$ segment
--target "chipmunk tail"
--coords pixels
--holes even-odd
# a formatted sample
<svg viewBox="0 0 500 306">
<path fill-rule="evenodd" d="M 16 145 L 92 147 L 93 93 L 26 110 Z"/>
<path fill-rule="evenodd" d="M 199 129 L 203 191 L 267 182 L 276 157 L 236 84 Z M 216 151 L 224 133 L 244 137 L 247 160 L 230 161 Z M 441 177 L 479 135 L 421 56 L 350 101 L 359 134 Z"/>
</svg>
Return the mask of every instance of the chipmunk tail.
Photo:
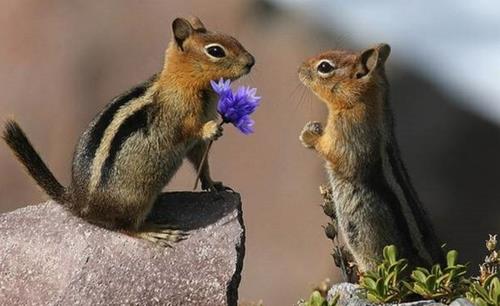
<svg viewBox="0 0 500 306">
<path fill-rule="evenodd" d="M 23 165 L 28 172 L 42 189 L 53 199 L 62 203 L 66 190 L 57 180 L 36 151 L 19 125 L 13 120 L 8 120 L 5 125 L 2 135 L 2 137 L 18 159 Z"/>
</svg>

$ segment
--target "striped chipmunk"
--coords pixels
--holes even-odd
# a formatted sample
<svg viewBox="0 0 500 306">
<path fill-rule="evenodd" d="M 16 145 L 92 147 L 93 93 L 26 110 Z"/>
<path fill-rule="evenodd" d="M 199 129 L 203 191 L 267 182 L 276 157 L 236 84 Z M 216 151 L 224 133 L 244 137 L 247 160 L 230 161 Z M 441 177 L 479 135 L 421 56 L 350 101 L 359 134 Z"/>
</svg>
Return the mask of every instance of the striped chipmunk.
<svg viewBox="0 0 500 306">
<path fill-rule="evenodd" d="M 325 126 L 318 122 L 308 122 L 301 133 L 300 139 L 304 146 L 318 152 L 326 161 L 326 167 L 331 186 L 333 199 L 339 230 L 343 235 L 348 249 L 352 254 L 360 272 L 373 269 L 381 261 L 383 247 L 394 243 L 402 257 L 406 257 L 411 267 L 420 266 L 429 267 L 435 263 L 442 263 L 444 259 L 443 252 L 427 215 L 420 203 L 401 158 L 394 132 L 393 116 L 389 102 L 389 84 L 386 77 L 384 65 L 390 53 L 390 47 L 385 43 L 358 53 L 342 50 L 334 50 L 323 53 L 306 60 L 299 69 L 299 77 L 302 83 L 313 91 L 328 107 L 328 118 Z"/>
<path fill-rule="evenodd" d="M 186 156 L 197 170 L 208 142 L 219 137 L 222 132 L 217 123 L 218 115 L 216 109 L 217 97 L 210 86 L 210 81 L 222 78 L 234 80 L 249 73 L 255 62 L 254 57 L 234 38 L 224 34 L 208 31 L 198 18 L 191 17 L 187 19 L 177 18 L 172 22 L 173 38 L 166 49 L 163 69 L 147 81 L 112 100 L 95 118 L 81 136 L 75 151 L 72 166 L 72 179 L 69 187 L 63 187 L 49 170 L 16 122 L 8 121 L 3 132 L 3 138 L 29 173 L 50 197 L 63 205 L 76 215 L 91 223 L 165 246 L 185 238 L 186 233 L 170 229 L 166 225 L 150 224 L 145 221 L 156 200 Z M 211 180 L 208 162 L 204 162 L 200 177 L 203 190 L 225 190 L 224 184 Z"/>
</svg>

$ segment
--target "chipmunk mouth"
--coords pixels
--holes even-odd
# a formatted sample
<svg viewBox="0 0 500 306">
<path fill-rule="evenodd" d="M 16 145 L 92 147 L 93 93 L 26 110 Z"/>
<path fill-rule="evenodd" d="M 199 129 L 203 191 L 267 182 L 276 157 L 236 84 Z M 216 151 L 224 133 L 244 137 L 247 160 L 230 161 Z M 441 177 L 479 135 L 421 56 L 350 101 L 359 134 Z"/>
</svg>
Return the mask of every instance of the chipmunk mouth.
<svg viewBox="0 0 500 306">
<path fill-rule="evenodd" d="M 245 65 L 247 66 L 244 66 L 239 74 L 235 77 L 232 79 L 234 80 L 238 79 L 244 76 L 249 74 L 251 71 L 251 66 Z"/>
<path fill-rule="evenodd" d="M 230 78 L 233 82 L 234 81 L 243 77 L 249 74 L 251 70 L 244 68 L 240 73 L 235 76 Z"/>
</svg>

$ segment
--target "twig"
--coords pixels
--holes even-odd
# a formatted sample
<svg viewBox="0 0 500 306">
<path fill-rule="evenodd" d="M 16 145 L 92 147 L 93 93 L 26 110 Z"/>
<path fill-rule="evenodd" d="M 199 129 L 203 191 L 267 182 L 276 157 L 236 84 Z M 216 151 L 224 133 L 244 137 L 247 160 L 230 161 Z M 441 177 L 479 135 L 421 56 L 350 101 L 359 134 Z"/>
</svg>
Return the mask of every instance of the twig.
<svg viewBox="0 0 500 306">
<path fill-rule="evenodd" d="M 204 153 L 201 161 L 198 167 L 195 183 L 193 189 L 194 190 L 196 190 L 198 186 L 198 182 L 200 181 L 200 177 L 203 166 L 207 159 L 209 151 L 213 143 L 213 140 L 211 140 L 208 145 Z"/>
</svg>

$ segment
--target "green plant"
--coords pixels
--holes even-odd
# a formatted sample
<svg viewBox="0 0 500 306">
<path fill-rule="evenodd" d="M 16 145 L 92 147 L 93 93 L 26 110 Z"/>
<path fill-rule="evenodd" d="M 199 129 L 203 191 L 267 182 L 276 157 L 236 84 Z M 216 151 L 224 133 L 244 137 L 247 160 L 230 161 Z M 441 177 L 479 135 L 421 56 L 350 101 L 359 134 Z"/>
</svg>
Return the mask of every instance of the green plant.
<svg viewBox="0 0 500 306">
<path fill-rule="evenodd" d="M 315 290 L 311 295 L 307 301 L 300 301 L 298 304 L 301 306 L 336 306 L 339 298 L 338 294 L 333 297 L 332 301 L 328 302 L 325 297 L 323 297 L 319 291 Z"/>
<path fill-rule="evenodd" d="M 489 253 L 485 258 L 483 263 L 480 266 L 480 270 L 479 281 L 482 286 L 487 278 L 492 275 L 497 275 L 500 271 L 500 258 L 499 254 L 496 249 L 497 243 L 497 235 L 493 235 L 489 234 L 489 239 L 485 241 L 485 246 Z"/>
<path fill-rule="evenodd" d="M 407 295 L 408 291 L 402 280 L 402 273 L 407 267 L 407 259 L 397 259 L 397 248 L 393 245 L 384 247 L 383 252 L 383 261 L 375 270 L 366 272 L 362 277 L 360 281 L 360 286 L 366 294 L 367 299 L 372 302 L 378 303 L 401 302 Z"/>
<path fill-rule="evenodd" d="M 481 286 L 481 282 L 474 282 L 470 285 L 469 290 L 466 294 L 467 299 L 469 299 L 474 305 L 481 306 L 500 306 L 500 281 L 498 276 L 494 275 L 490 275 L 484 282 Z"/>
<path fill-rule="evenodd" d="M 465 265 L 457 264 L 458 251 L 452 250 L 447 253 L 447 265 L 443 270 L 438 263 L 429 270 L 421 267 L 416 268 L 411 274 L 412 283 L 405 283 L 405 286 L 411 291 L 421 296 L 426 299 L 430 299 L 437 300 L 444 303 L 449 303 L 454 299 L 463 296 L 467 288 L 468 281 L 464 277 L 467 271 L 467 266 Z"/>
<path fill-rule="evenodd" d="M 500 264 L 500 257 L 498 251 L 496 250 L 497 242 L 497 235 L 489 235 L 489 240 L 486 240 L 485 245 L 489 253 L 485 258 L 484 262 L 480 266 L 480 275 L 472 281 L 466 294 L 467 298 L 476 305 L 481 306 L 500 306 L 500 282 L 499 278 Z"/>
</svg>

